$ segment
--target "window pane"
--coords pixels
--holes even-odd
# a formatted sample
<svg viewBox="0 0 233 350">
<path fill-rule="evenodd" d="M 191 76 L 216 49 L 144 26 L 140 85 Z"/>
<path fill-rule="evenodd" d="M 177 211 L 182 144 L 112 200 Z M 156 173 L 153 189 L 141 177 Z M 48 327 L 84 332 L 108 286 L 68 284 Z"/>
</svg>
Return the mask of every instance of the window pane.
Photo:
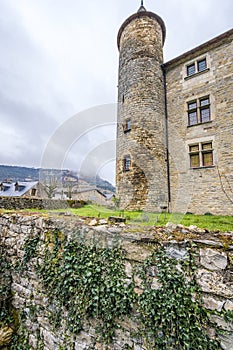
<svg viewBox="0 0 233 350">
<path fill-rule="evenodd" d="M 129 119 L 127 119 L 123 125 L 124 134 L 125 133 L 126 133 L 130 131 L 131 129 L 131 120 Z"/>
<path fill-rule="evenodd" d="M 196 109 L 197 107 L 197 102 L 196 101 L 188 103 L 188 110 Z"/>
<path fill-rule="evenodd" d="M 195 110 L 194 112 L 190 112 L 188 113 L 189 125 L 193 125 L 197 124 L 197 113 Z"/>
<path fill-rule="evenodd" d="M 198 145 L 193 145 L 189 146 L 190 153 L 191 152 L 195 152 L 199 151 L 199 145 L 197 144 Z"/>
<path fill-rule="evenodd" d="M 204 106 L 209 105 L 209 98 L 207 97 L 208 98 L 200 99 L 200 106 Z"/>
<path fill-rule="evenodd" d="M 128 156 L 124 158 L 124 169 L 125 171 L 130 170 L 131 160 L 129 156 Z"/>
<path fill-rule="evenodd" d="M 213 155 L 212 150 L 211 152 L 205 153 L 202 154 L 203 162 L 203 166 L 209 166 L 213 165 Z"/>
<path fill-rule="evenodd" d="M 131 120 L 127 120 L 126 123 L 126 130 L 130 130 L 131 128 Z"/>
<path fill-rule="evenodd" d="M 198 167 L 200 166 L 199 159 L 199 154 L 190 154 L 190 166 L 193 167 Z"/>
<path fill-rule="evenodd" d="M 210 121 L 210 108 L 208 107 L 209 108 L 202 109 L 200 110 L 201 118 L 201 122 L 203 123 L 209 121 Z"/>
<path fill-rule="evenodd" d="M 205 70 L 207 67 L 206 63 L 206 59 L 202 59 L 204 60 L 198 61 L 198 70 L 199 72 Z"/>
<path fill-rule="evenodd" d="M 206 143 L 202 144 L 202 150 L 208 150 L 212 149 L 212 142 L 208 142 L 210 143 Z"/>
<path fill-rule="evenodd" d="M 194 74 L 195 72 L 195 64 L 194 63 L 188 66 L 187 67 L 187 75 L 189 76 Z"/>
</svg>

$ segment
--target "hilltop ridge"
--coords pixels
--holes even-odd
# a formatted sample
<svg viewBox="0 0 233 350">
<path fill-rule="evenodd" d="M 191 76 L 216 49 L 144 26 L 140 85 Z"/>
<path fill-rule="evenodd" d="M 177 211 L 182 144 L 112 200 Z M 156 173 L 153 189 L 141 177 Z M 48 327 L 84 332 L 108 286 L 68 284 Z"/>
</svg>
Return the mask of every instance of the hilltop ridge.
<svg viewBox="0 0 233 350">
<path fill-rule="evenodd" d="M 0 182 L 8 180 L 13 182 L 20 181 L 37 181 L 47 175 L 55 177 L 56 179 L 60 181 L 64 175 L 69 175 L 77 177 L 77 181 L 81 184 L 82 187 L 96 187 L 104 192 L 107 191 L 115 192 L 115 188 L 109 181 L 105 180 L 98 176 L 93 176 L 81 174 L 67 169 L 46 169 L 30 167 L 18 166 L 0 165 Z"/>
</svg>

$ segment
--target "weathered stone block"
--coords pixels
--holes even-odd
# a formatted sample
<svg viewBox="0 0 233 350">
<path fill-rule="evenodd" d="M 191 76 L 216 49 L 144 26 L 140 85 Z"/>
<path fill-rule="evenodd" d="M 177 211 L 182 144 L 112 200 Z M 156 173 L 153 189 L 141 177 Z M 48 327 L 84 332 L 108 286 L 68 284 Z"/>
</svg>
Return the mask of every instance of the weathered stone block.
<svg viewBox="0 0 233 350">
<path fill-rule="evenodd" d="M 151 253 L 151 248 L 147 246 L 138 245 L 130 242 L 124 241 L 122 243 L 123 250 L 124 248 L 126 252 L 127 259 L 135 261 L 142 261 L 149 257 Z"/>
<path fill-rule="evenodd" d="M 220 317 L 216 315 L 212 315 L 210 318 L 212 322 L 215 322 L 221 329 L 231 332 L 233 332 L 233 323 L 227 322 L 221 317 Z"/>
<path fill-rule="evenodd" d="M 227 311 L 233 311 L 233 301 L 227 300 L 224 305 L 224 309 Z"/>
<path fill-rule="evenodd" d="M 232 334 L 228 334 L 220 335 L 221 345 L 222 349 L 225 350 L 233 350 L 233 334 L 231 333 Z"/>
<path fill-rule="evenodd" d="M 169 257 L 181 260 L 184 260 L 188 258 L 189 257 L 189 253 L 188 253 L 187 249 L 184 248 L 179 246 L 176 244 L 169 246 L 166 247 L 166 252 Z"/>
<path fill-rule="evenodd" d="M 214 310 L 218 310 L 216 311 L 221 312 L 224 304 L 225 302 L 226 301 L 221 301 L 209 296 L 204 296 L 203 299 L 204 305 L 207 309 Z"/>
<path fill-rule="evenodd" d="M 196 274 L 196 278 L 197 282 L 202 290 L 204 292 L 216 294 L 216 295 L 228 298 L 233 298 L 233 287 L 231 283 L 224 282 L 224 276 L 217 272 L 212 272 L 202 269 L 198 269 L 197 273 Z"/>
<path fill-rule="evenodd" d="M 208 249 L 200 249 L 200 263 L 203 267 L 212 271 L 224 270 L 227 266 L 227 254 L 223 252 L 219 252 L 213 249 L 212 249 L 206 248 Z"/>
</svg>

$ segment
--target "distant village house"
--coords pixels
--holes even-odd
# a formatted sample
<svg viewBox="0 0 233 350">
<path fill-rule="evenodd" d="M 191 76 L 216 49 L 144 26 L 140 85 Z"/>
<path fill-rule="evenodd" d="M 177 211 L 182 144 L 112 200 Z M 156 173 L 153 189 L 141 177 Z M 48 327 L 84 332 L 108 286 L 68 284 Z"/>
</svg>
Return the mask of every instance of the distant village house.
<svg viewBox="0 0 233 350">
<path fill-rule="evenodd" d="M 39 185 L 38 181 L 34 181 L 32 182 L 17 182 L 13 183 L 9 182 L 1 182 L 0 185 L 0 197 L 38 197 L 39 195 Z"/>
</svg>

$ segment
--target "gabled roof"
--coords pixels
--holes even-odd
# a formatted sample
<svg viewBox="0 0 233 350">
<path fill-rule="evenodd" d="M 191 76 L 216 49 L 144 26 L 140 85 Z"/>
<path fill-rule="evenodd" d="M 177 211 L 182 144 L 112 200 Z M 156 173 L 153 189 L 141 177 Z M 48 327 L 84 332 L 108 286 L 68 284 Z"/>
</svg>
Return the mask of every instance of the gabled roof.
<svg viewBox="0 0 233 350">
<path fill-rule="evenodd" d="M 1 185 L 0 192 L 0 197 L 18 197 L 22 196 L 27 192 L 38 184 L 38 181 L 33 181 L 35 182 L 22 182 L 10 183 L 2 182 L 0 185 Z M 16 190 L 16 189 L 18 185 L 18 190 Z"/>
<path fill-rule="evenodd" d="M 110 200 L 117 195 L 113 194 L 115 193 L 109 193 L 111 194 L 107 193 L 109 194 L 105 194 L 105 196 L 107 200 Z"/>
<path fill-rule="evenodd" d="M 95 191 L 102 195 L 102 196 L 106 197 L 107 196 L 103 193 L 97 188 L 93 187 L 94 188 L 85 188 L 77 189 L 77 192 L 75 193 L 81 193 Z"/>
</svg>

